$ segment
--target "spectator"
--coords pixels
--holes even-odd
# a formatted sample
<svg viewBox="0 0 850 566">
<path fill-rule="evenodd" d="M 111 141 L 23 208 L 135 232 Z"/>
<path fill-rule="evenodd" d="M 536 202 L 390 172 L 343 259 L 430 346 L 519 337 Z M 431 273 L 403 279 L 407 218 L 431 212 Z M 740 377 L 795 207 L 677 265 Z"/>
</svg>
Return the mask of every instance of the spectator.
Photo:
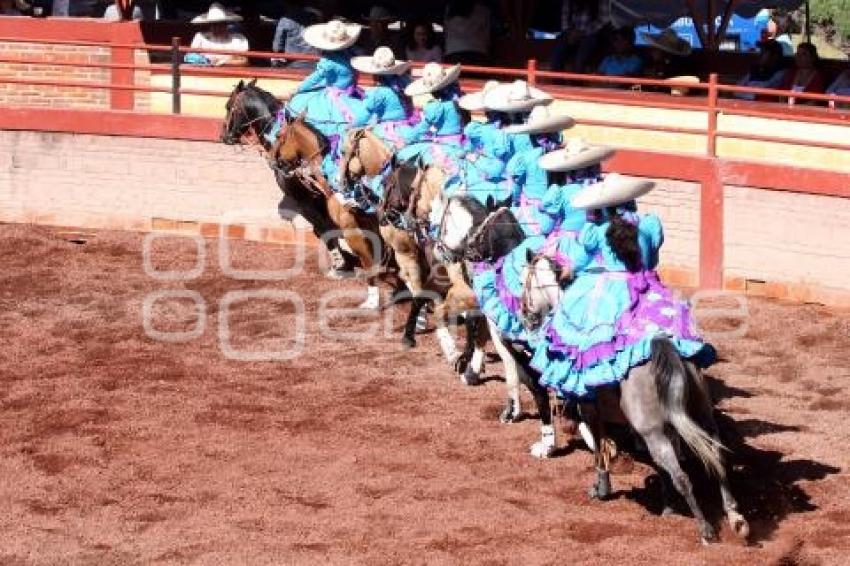
<svg viewBox="0 0 850 566">
<path fill-rule="evenodd" d="M 241 16 L 225 10 L 221 4 L 215 2 L 210 5 L 208 12 L 195 17 L 191 22 L 196 25 L 207 27 L 207 31 L 200 31 L 196 33 L 192 41 L 191 47 L 197 49 L 214 49 L 246 52 L 250 50 L 247 38 L 240 33 L 230 31 L 227 23 L 238 22 L 242 20 Z M 186 63 L 219 66 L 227 65 L 234 66 L 247 64 L 247 58 L 243 56 L 209 53 L 191 53 L 186 56 Z"/>
<path fill-rule="evenodd" d="M 794 48 L 792 40 L 790 36 L 790 32 L 792 21 L 789 15 L 785 14 L 779 14 L 773 13 L 767 27 L 769 38 L 779 43 L 782 49 L 782 55 L 786 57 L 794 56 Z"/>
<path fill-rule="evenodd" d="M 850 96 L 850 67 L 839 74 L 826 90 L 826 94 L 833 94 L 843 96 Z"/>
<path fill-rule="evenodd" d="M 640 76 L 643 69 L 643 61 L 634 50 L 635 36 L 633 28 L 627 27 L 615 29 L 612 33 L 611 38 L 611 45 L 612 53 L 604 58 L 600 64 L 598 72 L 602 75 L 611 76 Z"/>
<path fill-rule="evenodd" d="M 21 16 L 25 15 L 15 6 L 14 0 L 0 0 L 0 16 Z"/>
<path fill-rule="evenodd" d="M 778 88 L 782 85 L 786 71 L 782 45 L 774 40 L 760 41 L 760 51 L 756 65 L 738 83 L 738 85 L 761 88 Z M 748 100 L 770 100 L 767 96 L 748 93 L 734 93 L 736 98 Z"/>
<path fill-rule="evenodd" d="M 103 15 L 103 19 L 107 21 L 121 21 L 121 10 L 119 6 L 119 2 L 117 0 L 107 7 Z M 131 20 L 139 20 L 143 19 L 143 15 L 141 9 L 138 5 L 134 5 Z"/>
<path fill-rule="evenodd" d="M 406 49 L 406 56 L 408 61 L 423 62 L 442 62 L 442 49 L 439 44 L 432 23 L 422 20 L 409 22 L 406 27 L 407 34 Z"/>
<path fill-rule="evenodd" d="M 785 73 L 780 88 L 784 90 L 790 90 L 795 92 L 816 93 L 823 93 L 826 87 L 824 78 L 819 68 L 819 59 L 817 48 L 811 43 L 805 42 L 798 45 L 795 57 L 795 68 Z M 801 100 L 800 103 L 813 104 L 817 102 L 810 100 Z M 788 101 L 792 104 L 795 102 L 795 97 L 790 97 Z"/>
<path fill-rule="evenodd" d="M 597 49 L 603 28 L 608 24 L 608 18 L 603 12 L 603 8 L 608 8 L 608 3 L 597 0 L 562 0 L 561 13 L 561 32 L 555 45 L 551 65 L 552 70 L 566 70 L 579 73 L 591 71 L 590 62 Z"/>
<path fill-rule="evenodd" d="M 319 50 L 308 44 L 303 38 L 303 31 L 308 26 L 320 23 L 323 18 L 321 11 L 310 7 L 301 8 L 290 3 L 285 8 L 284 14 L 278 22 L 273 42 L 273 51 L 297 54 L 312 54 L 319 55 Z M 311 61 L 278 59 L 273 59 L 272 64 L 278 67 L 301 68 L 311 68 L 316 64 Z"/>
<path fill-rule="evenodd" d="M 644 77 L 656 79 L 665 79 L 683 75 L 683 59 L 691 53 L 691 44 L 678 36 L 673 29 L 668 28 L 657 34 L 643 32 L 642 36 L 649 47 L 649 60 L 644 69 Z"/>
<path fill-rule="evenodd" d="M 392 35 L 388 28 L 389 24 L 397 19 L 385 7 L 376 5 L 371 7 L 368 15 L 363 16 L 363 20 L 367 22 L 368 33 L 361 34 L 357 44 L 358 49 L 366 54 L 371 55 L 378 47 L 388 47 L 392 50 L 395 57 L 399 58 L 402 54 L 398 38 Z"/>
<path fill-rule="evenodd" d="M 446 8 L 444 21 L 445 49 L 444 61 L 448 63 L 458 63 L 474 65 L 483 65 L 487 63 L 491 36 L 491 14 L 490 9 L 480 2 L 475 0 L 450 0 Z"/>
</svg>

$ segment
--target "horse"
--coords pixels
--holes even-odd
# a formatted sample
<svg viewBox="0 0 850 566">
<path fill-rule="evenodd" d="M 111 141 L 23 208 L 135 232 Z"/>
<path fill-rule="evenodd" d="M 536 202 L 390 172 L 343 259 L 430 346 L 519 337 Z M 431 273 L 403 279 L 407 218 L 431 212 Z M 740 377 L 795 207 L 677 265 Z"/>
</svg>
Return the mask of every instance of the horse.
<svg viewBox="0 0 850 566">
<path fill-rule="evenodd" d="M 604 422 L 626 422 L 643 439 L 658 474 L 662 479 L 663 515 L 673 513 L 670 504 L 671 485 L 686 501 L 698 525 L 699 533 L 704 543 L 716 538 L 714 528 L 706 519 L 694 495 L 690 480 L 679 464 L 674 444 L 678 440 L 672 436 L 673 430 L 700 460 L 708 472 L 718 480 L 725 515 L 732 531 L 745 540 L 749 533 L 749 525 L 741 513 L 730 488 L 723 456 L 723 450 L 706 381 L 701 371 L 691 362 L 681 357 L 668 338 L 659 336 L 652 339 L 650 362 L 630 369 L 618 388 L 608 387 L 598 388 L 595 402 L 582 404 L 582 416 L 588 420 L 594 435 L 593 451 L 597 470 L 597 478 L 591 490 L 592 497 L 604 500 L 610 496 L 611 488 L 608 467 L 610 457 L 605 448 L 610 445 L 604 434 Z M 563 287 L 569 284 L 569 275 L 542 253 L 530 258 L 522 274 L 523 288 L 521 304 L 521 319 L 530 331 L 539 331 L 550 312 L 557 306 Z"/>
<path fill-rule="evenodd" d="M 444 206 L 435 253 L 445 261 L 454 262 L 472 262 L 474 272 L 476 263 L 485 262 L 490 263 L 506 255 L 523 242 L 526 235 L 506 203 L 496 203 L 489 197 L 485 206 L 470 196 L 460 195 L 449 198 Z M 524 384 L 532 394 L 543 426 L 541 440 L 531 446 L 532 454 L 539 457 L 547 455 L 553 439 L 548 438 L 552 430 L 552 413 L 547 391 L 539 385 L 536 371 L 529 365 L 530 357 L 525 343 L 512 340 L 502 335 L 498 327 L 488 317 L 488 325 L 494 346 L 504 366 L 507 394 L 505 406 L 499 418 L 504 423 L 518 422 L 522 417 L 519 384 Z"/>
<path fill-rule="evenodd" d="M 254 146 L 260 147 L 267 157 L 283 196 L 279 208 L 281 216 L 291 220 L 295 212 L 309 222 L 315 235 L 325 243 L 333 263 L 331 274 L 338 274 L 349 270 L 355 258 L 340 246 L 339 239 L 334 235 L 339 228 L 328 213 L 324 196 L 319 194 L 300 179 L 287 174 L 270 157 L 276 135 L 276 128 L 281 124 L 279 116 L 283 109 L 283 103 L 270 93 L 256 86 L 256 79 L 246 83 L 240 80 L 231 93 L 226 104 L 226 115 L 219 138 L 224 144 Z"/>
<path fill-rule="evenodd" d="M 382 197 L 377 207 L 381 233 L 387 243 L 392 247 L 400 269 L 400 273 L 414 297 L 405 327 L 403 342 L 408 346 L 416 345 L 413 336 L 418 315 L 428 302 L 434 302 L 438 338 L 446 361 L 462 374 L 462 381 L 468 385 L 478 384 L 482 370 L 487 335 L 480 326 L 475 297 L 467 281 L 467 276 L 463 263 L 444 264 L 434 256 L 433 242 L 429 234 L 429 219 L 432 203 L 441 198 L 442 174 L 436 167 L 423 167 L 407 162 L 394 162 L 385 183 Z M 464 315 L 467 338 L 466 347 L 462 353 L 458 352 L 448 328 L 449 324 L 460 315 Z"/>
</svg>

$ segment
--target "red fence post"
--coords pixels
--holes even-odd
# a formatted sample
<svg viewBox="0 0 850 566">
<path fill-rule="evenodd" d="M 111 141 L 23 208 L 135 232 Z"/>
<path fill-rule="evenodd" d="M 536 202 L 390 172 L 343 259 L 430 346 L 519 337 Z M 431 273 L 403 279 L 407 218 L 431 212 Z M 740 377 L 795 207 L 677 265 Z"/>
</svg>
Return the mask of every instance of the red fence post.
<svg viewBox="0 0 850 566">
<path fill-rule="evenodd" d="M 135 42 L 137 25 L 131 22 L 120 22 L 111 24 L 112 28 L 110 38 L 112 44 L 127 44 Z M 115 110 L 134 110 L 134 90 L 121 90 L 110 90 L 110 109 Z M 111 64 L 131 65 L 135 64 L 133 48 L 117 47 L 113 45 L 110 49 Z M 135 71 L 131 68 L 112 68 L 111 73 L 111 83 L 132 86 L 134 82 Z"/>
<path fill-rule="evenodd" d="M 537 59 L 529 59 L 527 62 L 527 83 L 530 85 L 536 85 L 536 84 Z"/>
<path fill-rule="evenodd" d="M 716 157 L 717 125 L 718 111 L 717 107 L 718 89 L 718 77 L 717 73 L 711 73 L 709 78 L 707 118 L 707 153 L 709 157 Z"/>
<path fill-rule="evenodd" d="M 717 73 L 712 73 L 709 78 L 707 117 L 707 155 L 712 161 L 706 176 L 702 179 L 700 197 L 699 279 L 700 287 L 704 289 L 721 289 L 723 285 L 724 229 L 724 190 L 720 169 L 720 162 L 716 159 L 717 125 L 718 113 L 717 106 Z"/>
</svg>

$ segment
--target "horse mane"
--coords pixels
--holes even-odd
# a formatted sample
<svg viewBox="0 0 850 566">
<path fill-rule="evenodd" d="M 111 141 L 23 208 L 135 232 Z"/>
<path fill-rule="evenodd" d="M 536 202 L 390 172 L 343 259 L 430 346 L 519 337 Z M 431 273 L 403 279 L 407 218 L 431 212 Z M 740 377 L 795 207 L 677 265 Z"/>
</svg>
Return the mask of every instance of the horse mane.
<svg viewBox="0 0 850 566">
<path fill-rule="evenodd" d="M 330 149 L 330 143 L 327 137 L 312 124 L 306 120 L 303 116 L 296 116 L 289 124 L 293 124 L 297 123 L 303 126 L 316 137 L 319 148 L 322 154 L 324 154 Z"/>
<path fill-rule="evenodd" d="M 452 197 L 452 198 L 461 204 L 465 209 L 469 211 L 473 218 L 473 220 L 476 226 L 481 224 L 488 216 L 490 212 L 486 206 L 473 197 L 466 195 L 460 195 Z"/>
<path fill-rule="evenodd" d="M 282 103 L 271 93 L 257 86 L 253 83 L 248 83 L 244 88 L 244 90 L 248 91 L 259 97 L 260 101 L 268 107 L 271 111 L 275 113 L 280 110 Z"/>
</svg>

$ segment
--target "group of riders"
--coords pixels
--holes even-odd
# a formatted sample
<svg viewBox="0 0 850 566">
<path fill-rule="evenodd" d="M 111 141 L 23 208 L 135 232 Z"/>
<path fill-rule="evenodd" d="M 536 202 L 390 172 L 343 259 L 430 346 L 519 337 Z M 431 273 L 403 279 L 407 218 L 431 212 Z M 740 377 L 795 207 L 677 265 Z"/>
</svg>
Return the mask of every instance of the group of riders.
<svg viewBox="0 0 850 566">
<path fill-rule="evenodd" d="M 322 52 L 315 69 L 288 98 L 280 116 L 262 133 L 268 146 L 277 142 L 292 115 L 303 119 L 325 139 L 318 173 L 340 204 L 366 215 L 380 211 L 392 173 L 399 162 L 441 171 L 440 193 L 429 203 L 427 218 L 409 222 L 417 243 L 430 242 L 438 260 L 468 265 L 468 283 L 493 338 L 523 352 L 526 370 L 535 374 L 536 385 L 573 404 L 592 402 L 603 390 L 618 390 L 636 368 L 652 365 L 658 376 L 665 354 L 677 359 L 666 380 L 681 367 L 683 378 L 714 360 L 714 349 L 698 335 L 687 305 L 662 283 L 656 271 L 664 233 L 658 216 L 637 212 L 636 199 L 654 188 L 650 181 L 602 172 L 601 163 L 614 155 L 614 149 L 561 137 L 573 124 L 572 118 L 552 111 L 552 97 L 522 81 L 507 83 L 487 82 L 480 91 L 463 94 L 459 85 L 460 67 L 428 63 L 414 79 L 410 63 L 396 60 L 390 48 L 380 47 L 370 56 L 352 56 L 360 27 L 335 20 L 306 28 L 303 39 Z M 377 171 L 352 175 L 351 131 L 367 132 L 379 140 L 392 158 Z M 646 437 L 648 449 L 676 487 L 691 502 L 675 466 Z M 551 423 L 544 424 L 543 445 L 532 451 L 539 456 L 551 455 Z M 669 385 L 658 378 L 661 404 L 678 402 L 674 394 L 661 391 Z M 690 445 L 682 420 L 663 415 Z M 372 75 L 375 85 L 364 89 L 357 84 L 358 73 Z M 722 491 L 730 520 L 743 521 Z M 365 308 L 378 308 L 378 295 L 370 293 Z M 720 447 L 707 440 L 707 452 Z M 700 520 L 702 536 L 710 535 Z M 594 445 L 592 433 L 585 441 Z"/>
</svg>

